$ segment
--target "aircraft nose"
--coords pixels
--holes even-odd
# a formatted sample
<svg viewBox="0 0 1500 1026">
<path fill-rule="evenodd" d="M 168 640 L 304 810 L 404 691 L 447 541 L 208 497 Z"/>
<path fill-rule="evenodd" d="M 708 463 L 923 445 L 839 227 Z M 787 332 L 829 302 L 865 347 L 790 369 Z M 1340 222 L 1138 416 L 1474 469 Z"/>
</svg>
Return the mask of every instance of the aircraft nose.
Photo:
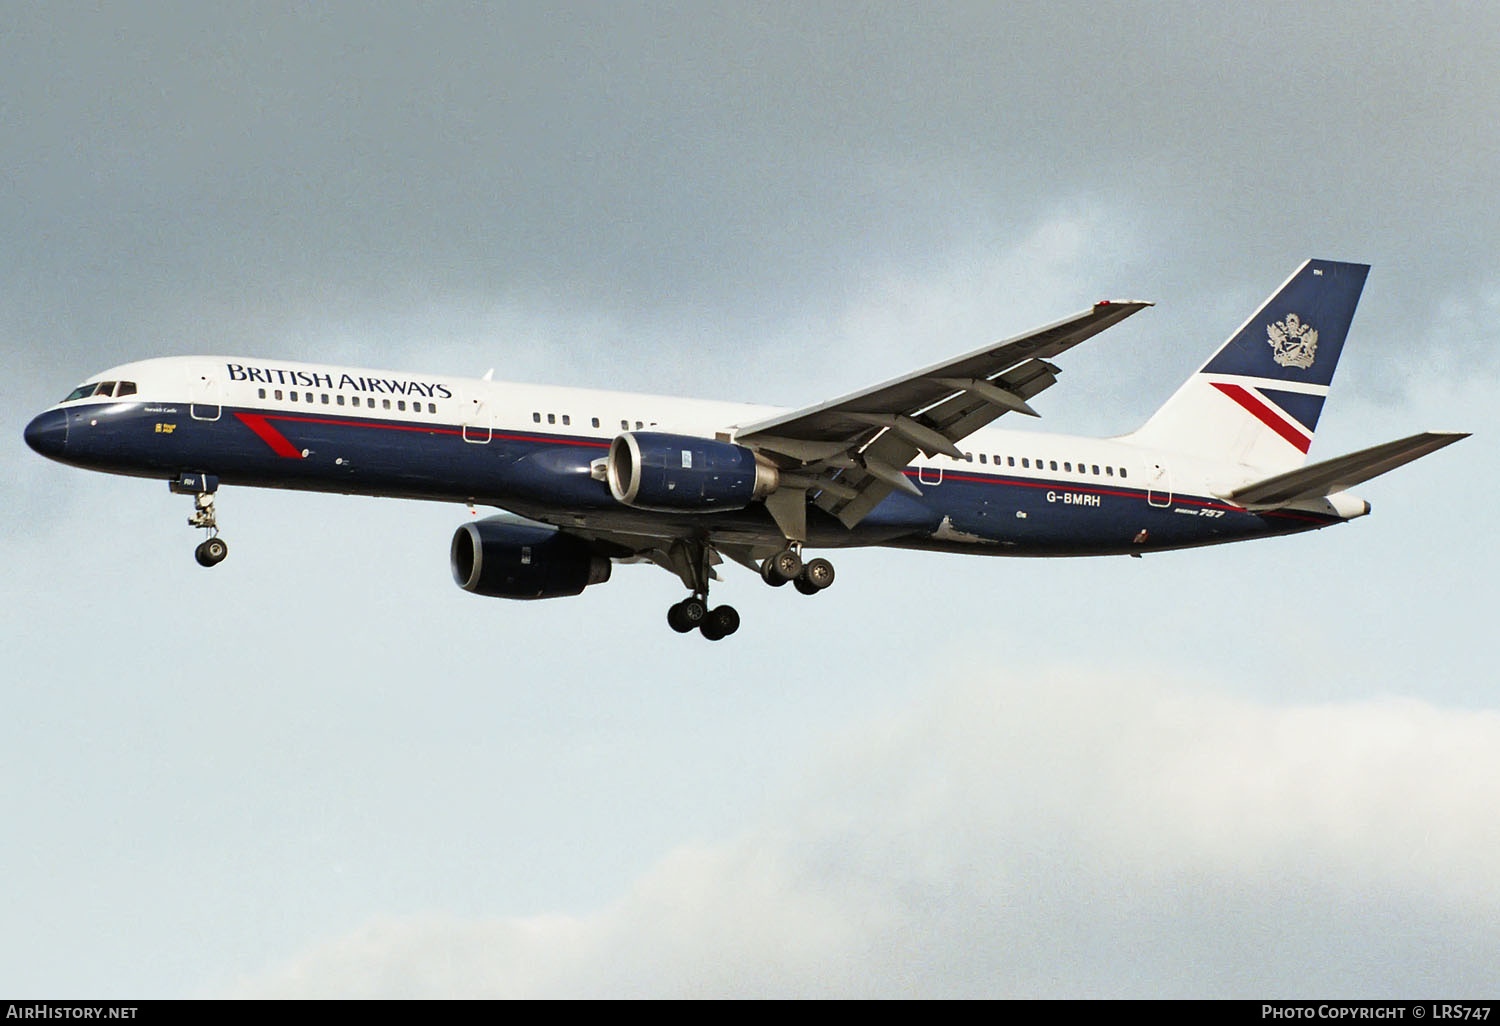
<svg viewBox="0 0 1500 1026">
<path fill-rule="evenodd" d="M 64 452 L 67 434 L 67 417 L 63 410 L 50 410 L 32 419 L 25 429 L 24 438 L 29 447 L 41 455 L 51 458 L 59 458 Z"/>
</svg>

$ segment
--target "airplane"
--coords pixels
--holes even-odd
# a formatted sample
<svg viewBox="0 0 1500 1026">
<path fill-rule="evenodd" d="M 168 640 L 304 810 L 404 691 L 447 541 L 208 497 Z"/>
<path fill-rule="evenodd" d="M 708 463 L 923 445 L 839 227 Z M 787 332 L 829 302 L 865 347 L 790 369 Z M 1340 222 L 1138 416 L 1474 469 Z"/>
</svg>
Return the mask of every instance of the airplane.
<svg viewBox="0 0 1500 1026">
<path fill-rule="evenodd" d="M 660 396 L 239 357 L 170 357 L 131 362 L 96 374 L 28 424 L 23 437 L 34 451 L 70 466 L 166 481 L 171 491 L 195 499 L 189 525 L 206 533 L 194 554 L 205 568 L 226 558 L 214 503 L 221 484 L 456 502 L 504 511 L 460 526 L 450 543 L 449 565 L 457 585 L 479 595 L 521 600 L 572 596 L 609 579 L 615 563 L 651 562 L 676 574 L 690 593 L 667 611 L 671 629 L 717 641 L 736 632 L 741 618 L 731 605 L 709 606 L 709 588 L 727 557 L 768 582 L 814 596 L 834 583 L 834 567 L 826 557 L 805 558 L 806 550 L 878 546 L 997 556 L 1132 555 L 1306 532 L 1365 516 L 1371 505 L 1345 490 L 1468 436 L 1463 432 L 1424 432 L 1309 465 L 1306 459 L 1369 266 L 1310 258 L 1137 430 L 1108 439 L 992 428 L 1003 415 L 1038 416 L 1031 400 L 1055 383 L 1062 353 L 1153 304 L 1107 300 L 1044 327 L 818 405 L 797 410 Z"/>
</svg>

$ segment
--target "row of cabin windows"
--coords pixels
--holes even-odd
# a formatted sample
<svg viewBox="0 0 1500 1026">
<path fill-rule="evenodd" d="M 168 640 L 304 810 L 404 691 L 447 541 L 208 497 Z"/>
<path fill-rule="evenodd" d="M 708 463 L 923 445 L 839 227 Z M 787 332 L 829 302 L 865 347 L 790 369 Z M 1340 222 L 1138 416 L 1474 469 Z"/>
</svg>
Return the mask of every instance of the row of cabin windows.
<svg viewBox="0 0 1500 1026">
<path fill-rule="evenodd" d="M 1076 473 L 1110 477 L 1118 476 L 1124 479 L 1128 475 L 1125 467 L 1104 466 L 1101 471 L 1101 465 L 1078 462 Z M 1033 465 L 1038 470 L 1049 469 L 1053 471 L 1059 471 L 1059 461 L 1038 459 L 1034 460 L 1022 456 L 1019 463 L 1021 469 L 1032 469 Z M 1017 458 L 1012 456 L 1004 457 L 1004 464 L 1001 455 L 992 455 L 993 465 L 997 467 L 1006 466 L 1013 468 L 1017 466 Z M 1062 461 L 1061 468 L 1063 472 L 1074 473 L 1074 464 L 1070 461 Z M 977 461 L 984 466 L 990 462 L 989 454 L 980 453 Z M 964 460 L 971 463 L 976 459 L 974 453 L 964 453 Z"/>
<path fill-rule="evenodd" d="M 117 397 L 136 393 L 136 386 L 132 382 L 104 383 L 82 386 L 63 401 L 67 401 L 87 396 L 110 395 Z M 1077 473 L 1101 476 L 1101 465 L 1078 462 Z M 547 413 L 546 424 L 557 425 L 559 416 L 563 426 L 571 426 L 571 415 Z M 1017 467 L 1017 458 L 1013 456 L 1002 457 L 997 454 L 992 457 L 994 466 Z M 342 394 L 331 396 L 322 392 L 321 403 L 327 405 L 334 400 L 338 406 L 346 406 L 346 397 Z M 1059 470 L 1059 461 L 1035 459 L 1035 469 Z M 1115 477 L 1117 468 L 1107 465 L 1102 468 L 1102 476 Z M 1032 469 L 1032 460 L 1027 457 L 1020 457 L 1020 469 Z M 405 412 L 407 408 L 407 400 L 395 400 L 395 410 Z M 1062 472 L 1074 473 L 1072 461 L 1062 461 Z M 979 464 L 986 465 L 990 462 L 990 454 L 980 453 L 978 459 Z M 382 398 L 381 409 L 392 410 L 392 399 Z M 292 403 L 299 401 L 299 393 L 290 390 L 286 395 Z M 367 408 L 376 408 L 375 397 L 364 397 Z M 422 413 L 422 404 L 413 400 L 411 407 L 412 412 Z M 630 430 L 631 422 L 626 419 L 620 419 L 621 430 Z M 314 392 L 302 393 L 307 403 L 314 403 Z M 533 412 L 533 423 L 542 423 L 543 413 Z M 349 404 L 356 407 L 360 406 L 360 397 L 349 397 Z M 591 417 L 591 424 L 595 429 L 601 426 L 600 417 Z M 427 413 L 437 414 L 436 404 L 428 402 Z M 975 453 L 964 453 L 965 462 L 974 462 Z M 283 400 L 283 390 L 276 389 L 273 396 L 277 400 Z M 1128 476 L 1126 468 L 1120 467 L 1117 474 L 1121 479 Z M 257 390 L 260 398 L 267 399 L 267 390 L 263 388 Z M 641 430 L 645 424 L 638 420 L 633 423 L 636 430 Z"/>
<path fill-rule="evenodd" d="M 566 426 L 571 426 L 571 420 L 570 415 L 564 414 L 560 415 L 552 413 L 545 414 L 546 424 L 553 425 L 559 424 L 559 416 L 561 425 Z M 533 422 L 539 424 L 543 422 L 543 414 L 539 412 L 533 412 Z M 591 417 L 591 426 L 596 429 L 601 427 L 601 421 L 599 417 Z M 631 422 L 626 419 L 621 419 L 620 426 L 622 430 L 630 430 Z M 633 428 L 640 431 L 645 426 L 642 421 L 636 420 Z M 652 427 L 657 422 L 651 422 Z"/>
<path fill-rule="evenodd" d="M 304 401 L 310 404 L 315 403 L 315 394 L 311 392 L 299 393 L 295 391 L 286 391 L 285 398 L 292 402 Z M 339 406 L 346 406 L 346 395 L 321 393 L 320 400 L 322 405 L 335 404 Z M 403 399 L 394 400 L 394 409 L 399 412 L 406 412 L 409 404 Z M 382 398 L 380 408 L 387 410 L 393 410 L 393 399 Z M 413 400 L 410 404 L 410 412 L 421 413 L 423 404 Z M 359 408 L 361 397 L 356 396 L 347 398 L 347 405 Z M 374 410 L 377 406 L 375 397 L 364 397 L 366 407 Z M 425 411 L 432 415 L 437 413 L 436 403 L 428 402 Z M 283 400 L 285 392 L 281 389 L 274 389 L 273 394 L 275 400 Z M 267 398 L 267 389 L 260 388 L 257 395 L 262 399 Z"/>
</svg>

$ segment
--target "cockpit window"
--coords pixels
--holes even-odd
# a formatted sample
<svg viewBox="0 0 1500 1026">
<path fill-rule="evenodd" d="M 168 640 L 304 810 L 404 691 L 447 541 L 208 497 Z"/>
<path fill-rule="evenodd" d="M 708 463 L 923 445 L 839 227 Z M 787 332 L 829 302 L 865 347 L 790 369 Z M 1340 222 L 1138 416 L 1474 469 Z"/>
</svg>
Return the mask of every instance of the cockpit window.
<svg viewBox="0 0 1500 1026">
<path fill-rule="evenodd" d="M 68 402 L 90 397 L 121 397 L 138 393 L 136 383 L 127 381 L 115 382 L 110 381 L 84 384 L 72 391 L 62 402 Z"/>
</svg>

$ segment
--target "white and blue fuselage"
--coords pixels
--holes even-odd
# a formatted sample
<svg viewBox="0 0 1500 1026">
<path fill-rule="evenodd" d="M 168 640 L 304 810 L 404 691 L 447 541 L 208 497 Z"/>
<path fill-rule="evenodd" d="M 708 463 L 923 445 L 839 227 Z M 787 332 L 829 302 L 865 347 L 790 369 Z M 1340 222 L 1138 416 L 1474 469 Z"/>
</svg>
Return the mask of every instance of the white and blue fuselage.
<svg viewBox="0 0 1500 1026">
<path fill-rule="evenodd" d="M 97 383 L 134 386 L 131 395 L 88 395 L 59 404 L 34 420 L 26 435 L 33 448 L 61 462 L 93 470 L 171 480 L 195 472 L 235 485 L 421 499 L 500 507 L 543 522 L 670 538 L 701 530 L 777 545 L 783 535 L 762 506 L 710 513 L 672 513 L 634 509 L 616 500 L 596 467 L 617 435 L 634 429 L 713 439 L 788 411 L 774 407 L 234 357 L 175 357 L 128 363 L 94 376 Z M 807 544 L 818 548 L 878 544 L 1002 555 L 1081 555 L 1142 552 L 1307 530 L 1337 522 L 1349 514 L 1319 508 L 1250 512 L 1213 494 L 1234 482 L 1191 458 L 1146 450 L 1125 441 L 988 428 L 963 439 L 963 457 L 918 455 L 903 471 L 923 494 L 895 491 L 853 529 L 810 509 Z"/>
<path fill-rule="evenodd" d="M 241 357 L 172 357 L 124 364 L 94 376 L 28 424 L 25 441 L 50 459 L 82 468 L 159 479 L 198 500 L 191 524 L 209 530 L 197 559 L 212 566 L 228 552 L 217 532 L 214 498 L 220 484 L 408 498 L 497 507 L 511 515 L 466 524 L 456 532 L 449 556 L 457 583 L 478 594 L 514 598 L 562 597 L 608 579 L 612 562 L 651 561 L 678 575 L 692 594 L 669 611 L 669 624 L 717 640 L 739 627 L 733 607 L 707 607 L 708 586 L 723 556 L 758 571 L 767 582 L 814 594 L 833 583 L 833 565 L 802 550 L 879 545 L 986 555 L 1033 556 L 1131 555 L 1313 530 L 1366 514 L 1370 506 L 1344 490 L 1464 436 L 1426 432 L 1321 463 L 1304 463 L 1368 267 L 1310 259 L 1137 432 L 1107 439 L 1000 429 L 991 423 L 1006 414 L 1035 414 L 1028 401 L 1056 381 L 1052 358 L 1150 304 L 1105 302 L 1042 329 L 804 410 Z"/>
</svg>

